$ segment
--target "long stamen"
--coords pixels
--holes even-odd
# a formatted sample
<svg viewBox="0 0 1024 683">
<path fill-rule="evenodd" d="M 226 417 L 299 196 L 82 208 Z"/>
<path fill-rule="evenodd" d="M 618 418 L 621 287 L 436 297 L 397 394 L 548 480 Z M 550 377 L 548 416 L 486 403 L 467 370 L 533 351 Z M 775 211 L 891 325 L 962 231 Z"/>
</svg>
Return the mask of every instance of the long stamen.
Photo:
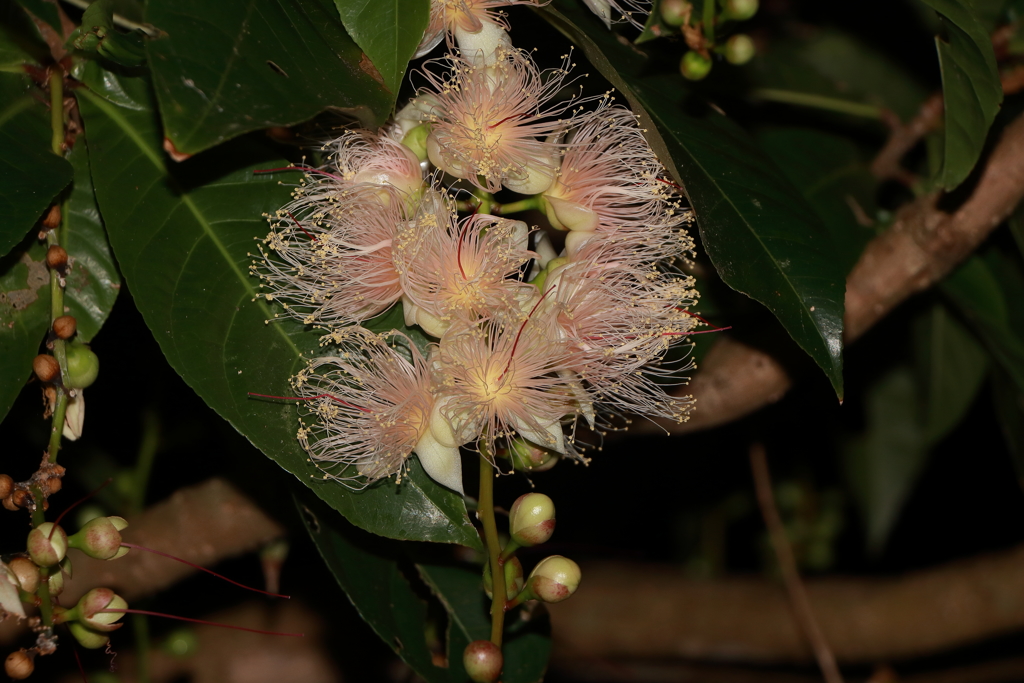
<svg viewBox="0 0 1024 683">
<path fill-rule="evenodd" d="M 343 182 L 345 179 L 341 177 L 322 170 L 307 166 L 301 165 L 292 166 L 269 169 L 257 169 L 252 172 L 255 174 L 262 174 L 287 171 L 299 171 L 318 174 L 332 178 Z"/>
<path fill-rule="evenodd" d="M 302 232 L 304 232 L 311 241 L 317 241 L 316 237 L 310 234 L 294 216 L 291 212 L 286 210 L 287 215 L 292 219 Z"/>
<path fill-rule="evenodd" d="M 247 392 L 248 396 L 272 399 L 281 400 L 310 401 L 325 398 L 330 398 L 338 403 L 357 410 L 368 413 L 371 412 L 369 409 L 354 405 L 327 393 L 320 394 L 310 397 L 296 397 L 268 395 L 251 392 Z"/>
<path fill-rule="evenodd" d="M 187 622 L 226 628 L 265 635 L 269 635 L 293 637 L 304 637 L 304 633 L 291 633 L 267 631 L 226 624 L 204 620 L 173 615 L 146 610 L 130 609 L 118 609 L 108 608 L 106 609 L 97 610 L 97 613 L 139 614 L 149 616 L 163 617 Z"/>
<path fill-rule="evenodd" d="M 133 543 L 121 542 L 123 547 L 141 550 L 174 560 L 194 568 L 205 572 L 232 584 L 247 590 L 278 598 L 290 599 L 291 596 L 274 593 L 245 585 L 224 576 L 209 569 L 181 558 L 153 549 Z"/>
<path fill-rule="evenodd" d="M 507 372 L 515 355 L 521 336 L 526 326 L 533 314 L 549 293 L 557 288 L 557 283 L 545 291 L 532 308 L 526 319 L 523 322 L 518 330 L 506 365 L 498 379 L 499 382 Z"/>
</svg>

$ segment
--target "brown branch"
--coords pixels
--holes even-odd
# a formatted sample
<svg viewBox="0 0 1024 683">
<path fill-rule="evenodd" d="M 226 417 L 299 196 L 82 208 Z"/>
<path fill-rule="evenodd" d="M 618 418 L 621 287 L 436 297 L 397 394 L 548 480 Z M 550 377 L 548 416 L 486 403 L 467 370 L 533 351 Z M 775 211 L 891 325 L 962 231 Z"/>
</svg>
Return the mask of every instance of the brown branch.
<svg viewBox="0 0 1024 683">
<path fill-rule="evenodd" d="M 764 446 L 758 442 L 750 447 L 750 458 L 757 499 L 768 530 L 772 544 L 796 619 L 813 650 L 820 669 L 827 683 L 844 683 L 829 644 L 818 623 L 799 573 L 799 569 L 775 502 Z"/>
<path fill-rule="evenodd" d="M 845 323 L 845 342 L 853 342 L 907 298 L 932 286 L 971 254 L 996 226 L 1009 216 L 1024 195 L 1024 118 L 1019 118 L 1006 128 L 985 164 L 971 195 L 951 214 L 939 208 L 937 195 L 929 195 L 903 206 L 890 229 L 869 243 L 847 279 Z M 671 432 L 684 433 L 726 424 L 778 400 L 788 391 L 792 381 L 781 364 L 769 354 L 728 338 L 722 338 L 711 350 L 686 390 L 696 398 L 696 407 L 688 423 L 663 425 Z"/>
<path fill-rule="evenodd" d="M 904 125 L 895 114 L 886 111 L 886 122 L 891 128 L 890 136 L 871 164 L 871 172 L 880 179 L 895 179 L 909 186 L 915 181 L 914 175 L 901 166 L 901 160 L 923 137 L 941 125 L 944 109 L 942 92 L 931 95 L 923 104 L 919 112 L 910 122 Z"/>
<path fill-rule="evenodd" d="M 760 578 L 688 579 L 677 566 L 606 563 L 584 564 L 585 588 L 570 600 L 549 606 L 559 657 L 590 659 L 610 658 L 659 659 L 670 658 L 757 663 L 812 662 L 814 657 L 794 621 L 788 599 L 777 583 Z M 827 578 L 806 580 L 806 590 L 837 661 L 870 663 L 910 659 L 1024 629 L 1024 545 L 1009 551 L 982 556 L 892 578 Z"/>
</svg>

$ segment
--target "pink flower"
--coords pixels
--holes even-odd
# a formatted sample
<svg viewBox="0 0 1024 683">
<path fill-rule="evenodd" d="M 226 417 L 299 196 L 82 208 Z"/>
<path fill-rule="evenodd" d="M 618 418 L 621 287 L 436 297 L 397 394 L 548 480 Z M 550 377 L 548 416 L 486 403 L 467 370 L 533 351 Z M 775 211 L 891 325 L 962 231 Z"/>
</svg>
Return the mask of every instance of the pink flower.
<svg viewBox="0 0 1024 683">
<path fill-rule="evenodd" d="M 325 149 L 331 149 L 329 166 L 336 170 L 336 174 L 349 183 L 368 183 L 393 186 L 405 197 L 417 196 L 423 185 L 423 174 L 417 157 L 411 150 L 395 140 L 363 130 L 351 130 L 345 132 L 338 138 L 325 145 Z M 326 177 L 325 181 L 330 185 L 333 179 Z"/>
<path fill-rule="evenodd" d="M 504 31 L 510 29 L 507 20 L 499 8 L 517 5 L 528 5 L 536 7 L 546 4 L 544 0 L 431 0 L 429 23 L 415 57 L 424 56 L 440 42 L 446 34 L 452 34 L 457 32 L 470 33 L 478 33 L 487 29 L 487 25 L 495 26 Z"/>
</svg>

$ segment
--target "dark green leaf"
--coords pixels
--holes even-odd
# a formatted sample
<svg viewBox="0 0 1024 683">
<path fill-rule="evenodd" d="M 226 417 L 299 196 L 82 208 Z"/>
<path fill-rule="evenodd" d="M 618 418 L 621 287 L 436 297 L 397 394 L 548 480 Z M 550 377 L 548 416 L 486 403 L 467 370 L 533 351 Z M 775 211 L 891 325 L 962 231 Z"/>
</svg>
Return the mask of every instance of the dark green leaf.
<svg viewBox="0 0 1024 683">
<path fill-rule="evenodd" d="M 938 442 L 959 424 L 973 402 L 988 372 L 988 354 L 971 333 L 941 304 L 936 304 L 915 322 L 918 369 L 925 400 L 924 420 L 925 436 L 929 445 Z"/>
<path fill-rule="evenodd" d="M 42 96 L 25 74 L 0 73 L 0 214 L 4 217 L 0 225 L 0 255 L 4 255 L 27 235 L 59 192 L 72 180 L 72 169 L 69 163 L 52 152 L 48 109 L 39 101 Z"/>
<path fill-rule="evenodd" d="M 592 64 L 626 96 L 648 130 L 648 137 L 659 157 L 682 183 L 696 213 L 705 250 L 726 284 L 764 304 L 774 313 L 792 337 L 825 371 L 838 395 L 842 397 L 842 338 L 845 284 L 841 259 L 837 258 L 828 231 L 808 203 L 747 134 L 727 117 L 686 99 L 682 79 L 677 76 L 641 76 L 648 66 L 641 52 L 622 43 L 596 19 L 571 0 L 558 0 L 540 11 L 545 18 L 581 47 Z"/>
<path fill-rule="evenodd" d="M 151 0 L 146 7 L 146 20 L 168 34 L 166 38 L 147 41 L 147 50 L 166 135 L 180 153 L 193 154 L 243 133 L 272 126 L 286 126 L 302 122 L 327 109 L 339 109 L 356 115 L 368 125 L 382 123 L 394 105 L 395 97 L 375 77 L 380 78 L 345 31 L 332 0 L 299 0 L 291 3 L 274 0 Z"/>
<path fill-rule="evenodd" d="M 12 0 L 0 0 L 0 72 L 21 72 L 21 65 L 43 63 L 48 60 L 50 54 L 48 46 L 41 38 L 36 27 L 26 13 Z"/>
<path fill-rule="evenodd" d="M 33 16 L 39 19 L 59 37 L 63 36 L 62 25 L 60 18 L 60 10 L 58 4 L 44 0 L 16 0 L 25 10 Z M 49 48 L 46 53 L 49 54 Z"/>
<path fill-rule="evenodd" d="M 433 665 L 432 656 L 425 639 L 427 628 L 427 605 L 419 599 L 400 570 L 399 562 L 403 559 L 396 544 L 383 542 L 356 529 L 325 507 L 314 502 L 297 502 L 306 528 L 330 570 L 361 616 L 385 642 L 428 683 L 440 683 L 448 680 L 448 671 Z"/>
<path fill-rule="evenodd" d="M 49 326 L 50 317 L 48 284 L 49 275 L 45 262 L 46 247 L 33 236 L 29 236 L 15 249 L 0 259 L 0 421 L 5 416 L 32 371 L 32 359 L 39 353 L 40 345 Z"/>
<path fill-rule="evenodd" d="M 334 0 L 345 28 L 352 38 L 366 54 L 377 69 L 390 91 L 397 94 L 409 62 L 423 37 L 428 23 L 430 7 L 430 0 Z"/>
<path fill-rule="evenodd" d="M 154 110 L 118 106 L 90 91 L 81 90 L 80 103 L 89 140 L 90 161 L 96 194 L 115 254 L 138 307 L 171 364 L 210 406 L 268 455 L 361 528 L 393 538 L 480 545 L 478 534 L 470 523 L 462 497 L 432 481 L 413 458 L 400 486 L 388 479 L 358 494 L 335 482 L 323 481 L 296 440 L 297 415 L 293 404 L 249 399 L 246 392 L 290 396 L 287 380 L 319 351 L 318 332 L 288 321 L 265 323 L 274 316 L 266 301 L 254 302 L 257 282 L 247 274 L 255 239 L 268 231 L 262 215 L 273 212 L 288 201 L 290 190 L 280 182 L 298 182 L 297 173 L 253 175 L 253 169 L 286 165 L 247 137 L 179 165 L 169 163 L 161 149 L 162 133 Z M 111 84 L 111 92 L 124 94 L 131 103 L 147 102 L 148 83 L 140 78 L 122 78 Z M 176 173 L 188 173 L 195 184 L 185 184 Z"/>
<path fill-rule="evenodd" d="M 943 165 L 939 183 L 947 190 L 957 187 L 970 173 L 981 154 L 990 127 L 999 109 L 1003 94 L 991 39 L 976 17 L 971 4 L 964 0 L 921 0 L 941 14 L 946 32 L 946 40 L 936 37 L 936 42 L 942 76 L 945 111 L 945 148 Z"/>
<path fill-rule="evenodd" d="M 418 562 L 417 566 L 421 576 L 441 602 L 449 614 L 448 658 L 452 681 L 464 681 L 468 678 L 462 665 L 462 650 L 472 641 L 490 639 L 489 601 L 484 594 L 480 568 Z M 522 619 L 519 612 L 511 612 L 507 615 L 505 636 L 503 644 L 504 666 L 502 681 L 506 683 L 536 683 L 543 679 L 551 649 L 550 624 L 542 607 L 535 611 L 529 620 Z"/>
<path fill-rule="evenodd" d="M 973 256 L 952 274 L 940 285 L 943 293 L 951 300 L 973 329 L 981 338 L 995 359 L 1015 382 L 1020 390 L 1024 391 L 1024 325 L 1020 320 L 1022 314 L 1020 302 L 1024 300 L 1024 283 L 1010 271 L 997 275 L 993 266 L 999 267 L 999 255 L 984 259 L 978 255 Z"/>
<path fill-rule="evenodd" d="M 1024 487 L 1024 392 L 1019 389 L 1014 382 L 1003 373 L 997 371 L 992 374 L 993 392 L 993 401 L 996 415 L 998 419 L 1020 482 Z"/>
<path fill-rule="evenodd" d="M 882 377 L 870 388 L 866 400 L 866 433 L 848 444 L 843 455 L 847 474 L 855 500 L 863 516 L 868 550 L 874 554 L 881 551 L 913 486 L 924 467 L 929 452 L 918 408 L 918 394 L 913 369 L 900 365 Z"/>
<path fill-rule="evenodd" d="M 809 129 L 770 129 L 757 135 L 761 146 L 815 210 L 828 230 L 837 249 L 844 273 L 848 273 L 859 257 L 864 247 L 874 233 L 859 221 L 871 218 L 875 212 L 874 198 L 877 182 L 852 142 L 845 138 Z"/>
<path fill-rule="evenodd" d="M 67 203 L 67 220 L 60 233 L 61 242 L 73 260 L 73 266 L 66 278 L 66 305 L 77 321 L 78 337 L 81 341 L 89 342 L 100 329 L 111 311 L 121 286 L 120 276 L 117 270 L 95 199 L 90 173 L 87 144 L 84 135 L 79 135 L 75 146 L 67 157 L 74 169 L 74 184 Z"/>
<path fill-rule="evenodd" d="M 87 52 L 97 52 L 107 60 L 126 67 L 137 67 L 145 62 L 144 34 L 139 30 L 124 34 L 115 28 L 113 17 L 114 11 L 114 0 L 94 0 L 83 13 L 81 26 L 74 31 L 68 41 L 68 45 L 76 50 Z"/>
</svg>

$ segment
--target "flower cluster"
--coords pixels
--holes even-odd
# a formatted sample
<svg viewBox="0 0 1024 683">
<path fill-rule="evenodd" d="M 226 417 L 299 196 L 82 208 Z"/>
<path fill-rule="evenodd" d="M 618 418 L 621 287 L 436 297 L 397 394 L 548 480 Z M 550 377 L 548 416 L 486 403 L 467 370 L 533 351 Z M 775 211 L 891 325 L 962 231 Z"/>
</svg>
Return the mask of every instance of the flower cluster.
<svg viewBox="0 0 1024 683">
<path fill-rule="evenodd" d="M 542 72 L 527 53 L 512 47 L 496 0 L 435 2 L 433 32 L 454 35 L 450 54 L 423 67 L 424 87 L 382 132 L 347 131 L 326 147 L 330 159 L 322 169 L 308 169 L 291 202 L 276 213 L 250 272 L 260 279 L 261 297 L 281 305 L 278 315 L 323 329 L 326 355 L 314 359 L 290 381 L 305 410 L 297 438 L 326 477 L 357 487 L 401 472 L 413 453 L 433 480 L 462 492 L 460 447 L 471 447 L 490 457 L 506 449 L 532 449 L 555 456 L 582 457 L 574 436 L 579 417 L 598 430 L 610 416 L 630 414 L 684 421 L 691 399 L 671 397 L 664 387 L 682 382 L 687 363 L 665 363 L 670 347 L 684 341 L 697 322 L 687 311 L 697 298 L 692 279 L 679 269 L 694 246 L 685 229 L 693 217 L 652 151 L 634 115 L 608 98 L 561 98 L 570 65 Z M 372 332 L 372 318 L 401 305 L 407 331 Z M 546 214 L 552 233 L 503 215 L 533 208 Z M 512 203 L 496 204 L 496 192 L 527 195 Z M 429 31 L 423 46 L 439 41 Z M 565 237 L 561 254 L 551 246 Z"/>
</svg>

